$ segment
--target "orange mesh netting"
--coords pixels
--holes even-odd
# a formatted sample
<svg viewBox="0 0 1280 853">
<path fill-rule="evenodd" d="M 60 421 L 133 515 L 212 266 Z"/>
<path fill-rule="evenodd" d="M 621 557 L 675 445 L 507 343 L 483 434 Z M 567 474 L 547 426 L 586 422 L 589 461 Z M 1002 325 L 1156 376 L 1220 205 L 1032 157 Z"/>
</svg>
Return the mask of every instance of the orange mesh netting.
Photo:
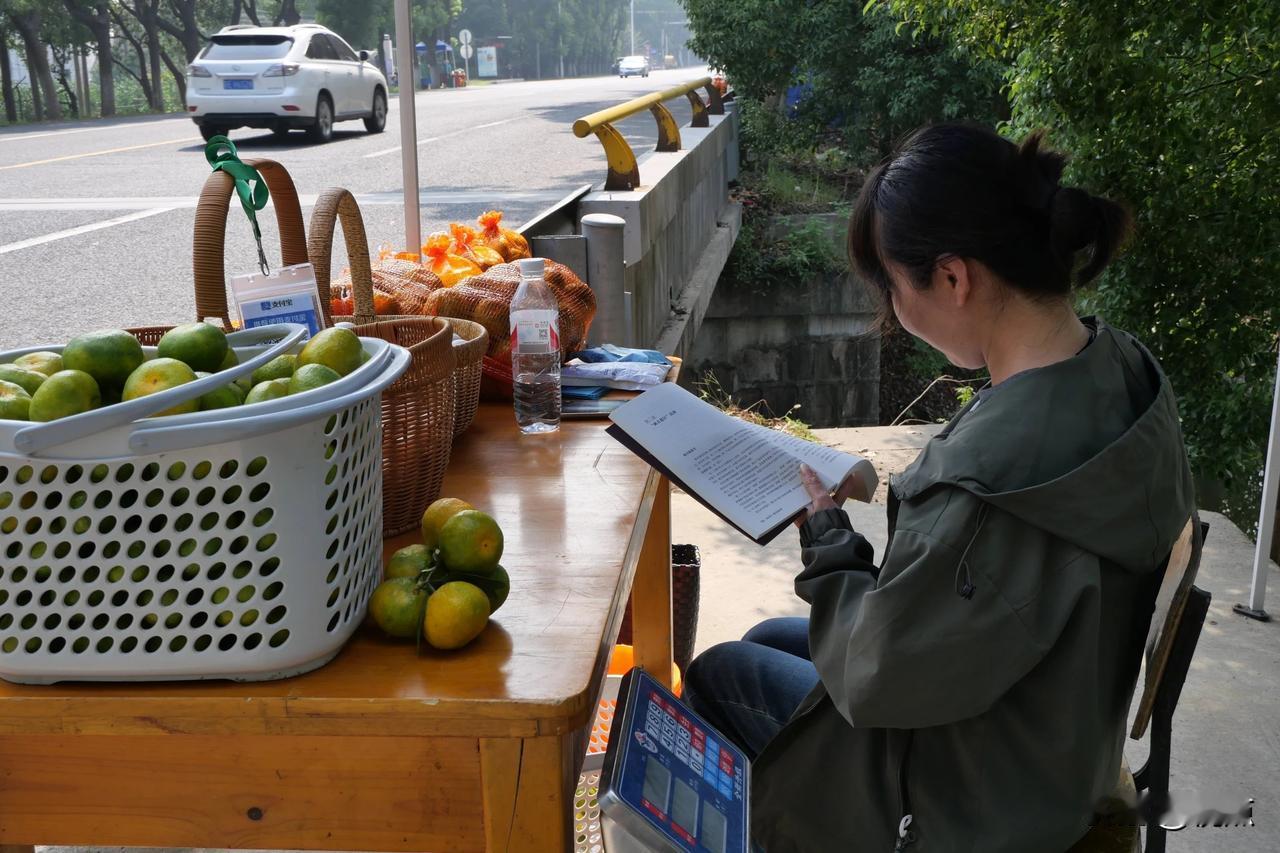
<svg viewBox="0 0 1280 853">
<path fill-rule="evenodd" d="M 511 229 L 502 228 L 500 224 L 504 214 L 500 211 L 494 210 L 481 214 L 477 219 L 482 231 L 478 242 L 497 250 L 507 262 L 532 257 L 527 240 L 519 233 Z"/>
<path fill-rule="evenodd" d="M 453 241 L 448 234 L 436 233 L 430 236 L 422 247 L 427 268 L 438 276 L 445 287 L 452 287 L 462 280 L 482 273 L 480 266 L 471 260 L 452 253 L 451 249 Z"/>
<path fill-rule="evenodd" d="M 482 325 L 488 333 L 489 339 L 485 362 L 485 373 L 510 383 L 511 374 L 509 317 L 511 301 L 520 283 L 520 272 L 514 264 L 499 264 L 450 288 L 439 289 L 431 294 L 427 302 L 427 313 L 470 320 Z M 545 263 L 544 279 L 555 296 L 559 307 L 559 326 L 563 357 L 584 348 L 588 331 L 596 309 L 594 293 L 568 267 L 548 259 Z"/>
<path fill-rule="evenodd" d="M 482 270 L 486 270 L 505 261 L 502 255 L 496 250 L 482 243 L 477 242 L 478 235 L 475 229 L 469 226 L 453 223 L 449 227 L 453 242 L 451 250 L 453 254 L 467 258 L 476 263 Z"/>
</svg>

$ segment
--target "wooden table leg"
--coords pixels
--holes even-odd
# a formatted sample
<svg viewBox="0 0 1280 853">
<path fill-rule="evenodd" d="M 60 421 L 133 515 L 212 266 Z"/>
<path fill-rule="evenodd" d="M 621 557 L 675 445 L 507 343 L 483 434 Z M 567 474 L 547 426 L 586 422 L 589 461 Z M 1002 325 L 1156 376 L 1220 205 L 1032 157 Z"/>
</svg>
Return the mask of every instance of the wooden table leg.
<svg viewBox="0 0 1280 853">
<path fill-rule="evenodd" d="M 572 752 L 576 740 L 570 736 L 520 739 L 480 739 L 480 750 L 486 847 L 488 853 L 561 853 L 572 850 L 572 799 L 577 783 Z"/>
<path fill-rule="evenodd" d="M 671 525 L 670 521 L 671 497 L 670 482 L 665 478 L 660 478 L 638 563 L 632 590 L 633 622 L 633 640 L 635 648 L 635 661 L 660 682 L 670 688 L 672 684 L 673 643 L 672 630 Z"/>
</svg>

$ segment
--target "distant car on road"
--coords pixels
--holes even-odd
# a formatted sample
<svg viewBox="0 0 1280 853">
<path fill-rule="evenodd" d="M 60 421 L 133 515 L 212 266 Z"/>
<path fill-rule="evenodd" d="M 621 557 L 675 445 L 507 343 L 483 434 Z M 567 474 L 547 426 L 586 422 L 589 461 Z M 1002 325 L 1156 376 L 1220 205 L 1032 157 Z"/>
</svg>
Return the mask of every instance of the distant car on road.
<svg viewBox="0 0 1280 853">
<path fill-rule="evenodd" d="M 618 64 L 618 73 L 621 78 L 625 78 L 638 75 L 644 77 L 649 77 L 649 64 L 646 57 L 636 55 L 622 58 Z"/>
<path fill-rule="evenodd" d="M 218 32 L 187 68 L 187 102 L 189 114 L 206 140 L 237 127 L 269 128 L 280 138 L 296 128 L 306 129 L 313 142 L 329 141 L 334 122 L 362 119 L 369 133 L 383 132 L 387 111 L 387 82 L 382 72 L 368 60 L 369 51 L 356 52 L 340 37 L 320 25 L 308 24 L 286 27 L 229 26 Z"/>
</svg>

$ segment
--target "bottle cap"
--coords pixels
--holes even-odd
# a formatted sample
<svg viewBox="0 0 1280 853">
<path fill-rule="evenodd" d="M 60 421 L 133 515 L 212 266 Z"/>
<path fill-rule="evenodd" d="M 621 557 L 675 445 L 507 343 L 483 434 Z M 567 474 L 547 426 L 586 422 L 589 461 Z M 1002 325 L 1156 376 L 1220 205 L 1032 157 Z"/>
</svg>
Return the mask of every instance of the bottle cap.
<svg viewBox="0 0 1280 853">
<path fill-rule="evenodd" d="M 545 259 L 539 258 L 528 258 L 518 260 L 518 265 L 520 273 L 523 278 L 541 278 L 545 270 Z"/>
</svg>

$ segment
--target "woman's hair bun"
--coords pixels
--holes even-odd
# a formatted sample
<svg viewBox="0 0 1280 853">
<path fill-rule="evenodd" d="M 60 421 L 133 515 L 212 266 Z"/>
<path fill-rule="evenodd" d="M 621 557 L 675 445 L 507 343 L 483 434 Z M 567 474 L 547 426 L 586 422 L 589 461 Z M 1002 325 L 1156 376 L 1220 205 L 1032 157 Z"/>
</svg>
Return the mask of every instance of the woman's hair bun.
<svg viewBox="0 0 1280 853">
<path fill-rule="evenodd" d="M 1072 273 L 1074 286 L 1081 286 L 1095 279 L 1111 260 L 1130 234 L 1132 226 L 1131 216 L 1123 207 L 1107 199 L 1077 188 L 1059 186 L 1068 159 L 1064 153 L 1043 147 L 1044 132 L 1039 130 L 1030 134 L 1018 147 L 1019 157 L 1029 175 L 1028 193 L 1033 205 L 1045 211 L 1049 221 L 1049 240 L 1052 251 Z M 1088 250 L 1088 256 L 1082 264 L 1078 264 L 1079 253 Z"/>
</svg>

